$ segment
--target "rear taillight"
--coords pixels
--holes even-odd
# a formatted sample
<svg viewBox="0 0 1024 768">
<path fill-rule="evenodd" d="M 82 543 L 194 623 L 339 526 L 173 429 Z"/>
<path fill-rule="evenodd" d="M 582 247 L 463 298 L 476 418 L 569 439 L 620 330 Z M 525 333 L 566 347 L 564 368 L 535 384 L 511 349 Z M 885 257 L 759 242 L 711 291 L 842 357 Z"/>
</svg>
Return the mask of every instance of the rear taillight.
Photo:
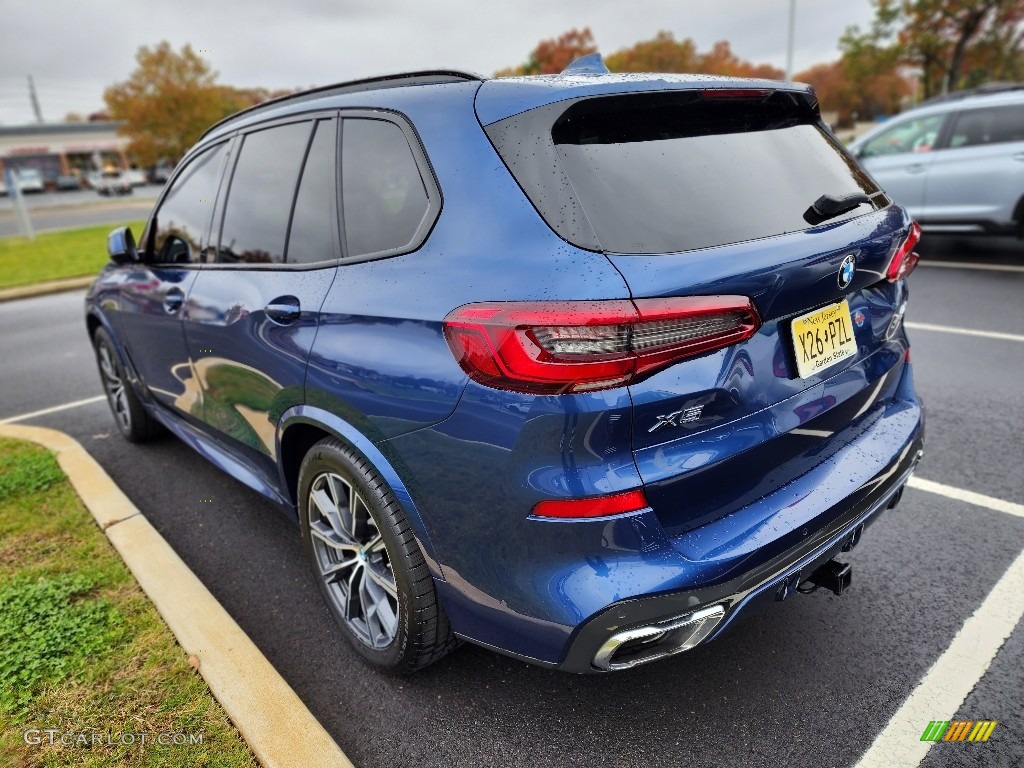
<svg viewBox="0 0 1024 768">
<path fill-rule="evenodd" d="M 917 265 L 920 257 L 914 250 L 921 237 L 921 229 L 916 221 L 912 221 L 908 235 L 896 250 L 890 262 L 885 276 L 889 282 L 895 282 L 909 275 Z"/>
<path fill-rule="evenodd" d="M 755 333 L 761 323 L 750 298 L 739 296 L 706 296 L 656 299 L 551 302 L 489 302 L 466 305 L 452 311 L 444 320 L 444 334 L 459 364 L 473 380 L 495 388 L 539 394 L 557 394 L 597 390 L 631 383 L 683 359 L 744 341 Z"/>
</svg>

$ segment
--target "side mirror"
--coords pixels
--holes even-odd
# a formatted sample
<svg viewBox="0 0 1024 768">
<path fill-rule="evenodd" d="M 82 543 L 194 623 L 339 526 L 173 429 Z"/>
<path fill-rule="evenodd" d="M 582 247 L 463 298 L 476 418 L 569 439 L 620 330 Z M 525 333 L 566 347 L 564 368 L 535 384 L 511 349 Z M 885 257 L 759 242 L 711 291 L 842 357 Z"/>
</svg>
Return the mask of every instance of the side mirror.
<svg viewBox="0 0 1024 768">
<path fill-rule="evenodd" d="M 135 239 L 129 227 L 121 227 L 111 232 L 108 236 L 108 253 L 111 260 L 117 264 L 127 264 L 139 261 L 139 256 Z"/>
</svg>

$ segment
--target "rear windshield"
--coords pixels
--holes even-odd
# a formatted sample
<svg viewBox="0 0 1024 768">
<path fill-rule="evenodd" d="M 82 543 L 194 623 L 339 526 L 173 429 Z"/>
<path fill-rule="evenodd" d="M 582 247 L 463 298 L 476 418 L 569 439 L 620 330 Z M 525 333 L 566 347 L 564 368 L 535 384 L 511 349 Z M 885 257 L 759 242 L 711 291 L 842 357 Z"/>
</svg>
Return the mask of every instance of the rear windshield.
<svg viewBox="0 0 1024 768">
<path fill-rule="evenodd" d="M 818 123 L 816 111 L 795 94 L 755 92 L 728 98 L 706 98 L 697 91 L 588 98 L 571 106 L 558 105 L 559 115 L 520 115 L 489 127 L 488 133 L 538 210 L 560 235 L 580 246 L 618 253 L 670 253 L 732 243 L 803 230 L 823 222 L 809 208 L 822 194 L 837 197 L 863 192 L 873 200 L 827 220 L 831 223 L 863 214 L 889 203 L 873 182 Z M 531 155 L 521 150 L 525 144 L 541 151 Z"/>
</svg>

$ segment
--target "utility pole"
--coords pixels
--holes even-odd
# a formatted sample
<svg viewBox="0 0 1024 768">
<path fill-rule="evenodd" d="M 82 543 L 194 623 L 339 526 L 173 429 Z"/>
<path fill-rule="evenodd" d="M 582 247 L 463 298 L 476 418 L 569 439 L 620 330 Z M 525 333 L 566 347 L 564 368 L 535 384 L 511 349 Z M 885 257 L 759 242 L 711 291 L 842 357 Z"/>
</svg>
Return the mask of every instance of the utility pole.
<svg viewBox="0 0 1024 768">
<path fill-rule="evenodd" d="M 35 116 L 36 122 L 41 125 L 44 122 L 37 94 L 32 76 L 28 74 L 28 82 L 30 98 Z"/>
<path fill-rule="evenodd" d="M 788 29 L 787 51 L 786 58 L 786 70 L 785 79 L 791 82 L 793 75 L 793 62 L 794 40 L 795 25 L 796 5 L 796 0 L 790 0 L 789 6 Z"/>
</svg>

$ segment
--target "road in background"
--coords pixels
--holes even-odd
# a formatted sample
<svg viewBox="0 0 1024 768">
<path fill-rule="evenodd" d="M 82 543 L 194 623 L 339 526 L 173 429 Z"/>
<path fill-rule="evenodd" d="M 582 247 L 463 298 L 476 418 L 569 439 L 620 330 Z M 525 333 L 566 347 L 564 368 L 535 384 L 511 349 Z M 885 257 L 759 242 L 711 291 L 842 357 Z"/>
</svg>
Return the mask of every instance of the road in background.
<svg viewBox="0 0 1024 768">
<path fill-rule="evenodd" d="M 380 676 L 362 665 L 331 620 L 305 564 L 296 526 L 263 499 L 232 480 L 173 438 L 135 447 L 120 438 L 103 401 L 30 420 L 71 433 L 94 455 L 259 646 L 358 766 L 588 766 L 852 766 L 1022 550 L 1024 519 L 915 489 L 871 528 L 849 558 L 855 569 L 852 589 L 841 597 L 821 593 L 789 600 L 737 624 L 719 640 L 678 657 L 618 674 L 582 677 L 541 670 L 469 645 L 410 679 Z M 1024 342 L 912 328 L 912 364 L 927 410 L 926 454 L 917 476 L 1023 504 Z M 6 362 L 0 418 L 102 394 L 81 317 L 81 292 L 0 304 L 0 355 Z M 942 241 L 932 238 L 922 248 L 927 261 L 911 278 L 911 324 L 971 329 L 1024 336 L 1024 263 L 1018 241 Z M 1024 627 L 1018 626 L 959 712 L 935 711 L 931 720 L 998 720 L 988 743 L 937 743 L 922 765 L 1017 765 L 1024 756 Z M 1007 271 L 933 266 L 959 262 L 1022 267 Z"/>
<path fill-rule="evenodd" d="M 24 196 L 33 228 L 36 232 L 104 224 L 118 225 L 147 217 L 163 187 L 155 185 L 145 185 L 136 188 L 131 196 L 105 197 L 91 190 L 84 190 L 68 192 L 49 192 Z M 11 197 L 0 197 L 0 237 L 22 234 Z"/>
</svg>

